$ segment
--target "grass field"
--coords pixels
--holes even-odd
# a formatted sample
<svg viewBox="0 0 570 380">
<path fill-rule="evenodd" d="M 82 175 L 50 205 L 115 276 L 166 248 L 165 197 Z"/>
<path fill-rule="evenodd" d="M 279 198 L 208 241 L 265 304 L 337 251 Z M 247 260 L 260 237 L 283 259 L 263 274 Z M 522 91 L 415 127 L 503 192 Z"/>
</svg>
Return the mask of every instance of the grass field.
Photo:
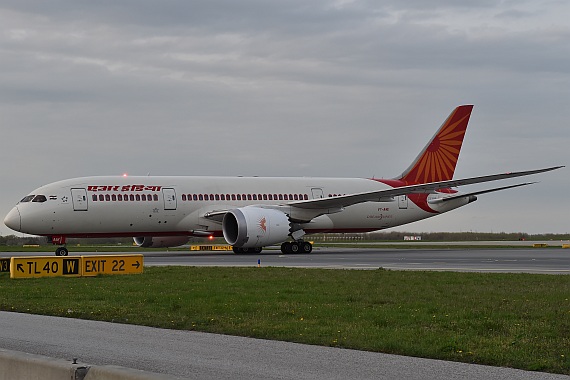
<svg viewBox="0 0 570 380">
<path fill-rule="evenodd" d="M 0 275 L 0 309 L 4 310 L 108 321 L 272 339 L 500 366 L 566 374 L 570 374 L 570 277 L 551 275 L 416 272 L 267 268 L 149 267 L 142 275 L 120 276 L 102 276 L 94 278 L 51 278 L 10 280 L 7 274 Z"/>
</svg>

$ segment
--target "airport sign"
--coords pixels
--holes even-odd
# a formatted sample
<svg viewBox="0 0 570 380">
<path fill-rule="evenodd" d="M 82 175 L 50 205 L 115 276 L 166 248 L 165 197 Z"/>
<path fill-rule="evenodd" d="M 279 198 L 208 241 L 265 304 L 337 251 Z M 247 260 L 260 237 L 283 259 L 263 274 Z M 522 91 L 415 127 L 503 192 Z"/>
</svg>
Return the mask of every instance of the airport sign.
<svg viewBox="0 0 570 380">
<path fill-rule="evenodd" d="M 12 257 L 10 264 L 10 278 L 25 278 L 48 277 L 55 277 L 59 276 L 70 277 L 77 277 L 81 276 L 80 270 L 81 268 L 81 257 L 71 257 L 67 258 L 61 257 L 33 256 L 35 257 Z"/>
<path fill-rule="evenodd" d="M 112 275 L 121 274 L 139 274 L 143 272 L 144 257 L 141 253 L 136 255 L 110 255 L 88 256 L 82 256 L 82 276 L 96 276 L 102 274 L 108 274 Z"/>
<path fill-rule="evenodd" d="M 10 272 L 10 258 L 0 258 L 0 273 L 3 272 Z"/>
<path fill-rule="evenodd" d="M 144 259 L 142 254 L 138 255 L 110 255 L 63 257 L 40 256 L 22 257 L 13 257 L 9 259 L 0 259 L 0 268 L 3 272 L 6 267 L 12 278 L 66 277 L 96 276 L 102 274 L 114 275 L 115 274 L 139 274 L 143 272 Z"/>
</svg>

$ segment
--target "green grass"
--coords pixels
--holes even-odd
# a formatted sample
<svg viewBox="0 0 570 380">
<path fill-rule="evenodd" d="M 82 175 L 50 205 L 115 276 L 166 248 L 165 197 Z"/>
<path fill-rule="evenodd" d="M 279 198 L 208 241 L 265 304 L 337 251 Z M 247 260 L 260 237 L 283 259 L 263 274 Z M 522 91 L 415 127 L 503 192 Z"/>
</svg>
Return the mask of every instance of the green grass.
<svg viewBox="0 0 570 380">
<path fill-rule="evenodd" d="M 263 338 L 449 360 L 566 374 L 570 374 L 570 277 L 553 275 L 459 273 L 447 272 L 417 272 L 266 268 L 149 267 L 142 275 L 120 276 L 102 276 L 94 278 L 53 278 L 10 280 L 5 273 L 0 278 L 0 309 L 4 310 L 90 319 Z"/>
</svg>

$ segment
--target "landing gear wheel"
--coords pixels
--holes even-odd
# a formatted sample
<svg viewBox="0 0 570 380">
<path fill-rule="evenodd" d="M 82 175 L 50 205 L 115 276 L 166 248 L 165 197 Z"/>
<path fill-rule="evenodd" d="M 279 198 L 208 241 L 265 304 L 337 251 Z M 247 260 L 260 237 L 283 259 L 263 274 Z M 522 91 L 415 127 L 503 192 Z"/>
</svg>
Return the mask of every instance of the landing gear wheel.
<svg viewBox="0 0 570 380">
<path fill-rule="evenodd" d="M 301 242 L 300 244 L 299 242 L 301 252 L 304 253 L 311 253 L 313 248 L 311 243 L 307 242 Z"/>
<path fill-rule="evenodd" d="M 285 254 L 292 253 L 291 248 L 291 243 L 289 242 L 285 242 L 281 244 L 281 252 Z"/>
<path fill-rule="evenodd" d="M 300 249 L 299 243 L 295 242 L 292 242 L 290 248 L 291 253 L 299 253 Z"/>
<path fill-rule="evenodd" d="M 55 252 L 55 255 L 58 256 L 68 256 L 68 251 L 66 247 L 58 247 Z"/>
</svg>

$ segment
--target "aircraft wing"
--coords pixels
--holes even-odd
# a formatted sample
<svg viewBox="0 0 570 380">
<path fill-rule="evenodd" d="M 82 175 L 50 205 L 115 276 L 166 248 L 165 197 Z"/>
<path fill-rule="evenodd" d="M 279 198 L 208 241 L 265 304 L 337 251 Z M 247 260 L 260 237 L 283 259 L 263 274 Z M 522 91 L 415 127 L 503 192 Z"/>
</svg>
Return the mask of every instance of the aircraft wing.
<svg viewBox="0 0 570 380">
<path fill-rule="evenodd" d="M 530 175 L 551 171 L 565 166 L 556 166 L 547 168 L 527 171 L 513 172 L 460 179 L 405 186 L 389 189 L 352 194 L 334 197 L 292 202 L 287 205 L 302 209 L 338 209 L 360 203 L 367 202 L 374 202 L 391 201 L 393 197 L 414 193 L 430 193 L 438 189 L 488 182 Z M 523 186 L 520 184 L 511 187 Z M 497 191 L 497 188 L 490 191 Z M 462 197 L 467 196 L 462 193 Z"/>
</svg>

